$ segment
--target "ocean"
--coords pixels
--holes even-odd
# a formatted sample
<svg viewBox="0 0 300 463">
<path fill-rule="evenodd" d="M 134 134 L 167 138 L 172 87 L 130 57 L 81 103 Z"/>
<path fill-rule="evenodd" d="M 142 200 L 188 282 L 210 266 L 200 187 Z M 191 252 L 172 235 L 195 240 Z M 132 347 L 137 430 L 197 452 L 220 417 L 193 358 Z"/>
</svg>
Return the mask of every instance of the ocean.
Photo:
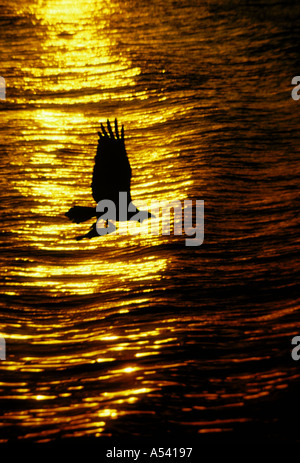
<svg viewBox="0 0 300 463">
<path fill-rule="evenodd" d="M 1 294 L 0 333 L 6 344 L 6 359 L 0 360 L 0 443 L 100 442 L 104 439 L 172 439 L 179 445 L 185 438 L 200 443 L 300 443 L 295 411 L 299 403 L 300 365 L 291 357 L 292 337 L 300 335 L 299 316 L 299 102 L 291 98 L 292 77 L 299 75 L 300 5 L 290 1 L 204 0 L 110 0 L 4 0 L 0 1 L 0 74 L 6 81 L 6 99 L 0 100 L 1 232 Z M 134 201 L 204 200 L 204 242 L 199 246 L 186 246 L 185 235 L 109 235 L 76 242 L 75 237 L 89 230 L 89 223 L 73 224 L 64 215 L 74 204 L 92 206 L 91 182 L 100 124 L 115 118 L 124 125 L 126 147 L 132 170 L 131 194 Z"/>
</svg>

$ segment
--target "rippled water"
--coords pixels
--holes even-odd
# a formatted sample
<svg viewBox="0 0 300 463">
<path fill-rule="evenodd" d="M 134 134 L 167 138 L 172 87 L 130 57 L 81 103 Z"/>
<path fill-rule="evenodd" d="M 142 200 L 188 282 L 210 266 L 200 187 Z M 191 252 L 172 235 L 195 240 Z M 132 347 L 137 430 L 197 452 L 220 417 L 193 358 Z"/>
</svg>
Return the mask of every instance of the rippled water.
<svg viewBox="0 0 300 463">
<path fill-rule="evenodd" d="M 200 442 L 242 441 L 299 442 L 294 411 L 298 403 L 299 366 L 291 357 L 291 338 L 299 333 L 299 194 L 298 103 L 291 99 L 291 78 L 299 73 L 299 32 L 300 8 L 286 2 L 208 1 L 141 1 L 53 0 L 16 2 L 1 1 L 0 25 L 1 74 L 6 80 L 7 101 L 0 101 L 1 135 L 1 203 L 2 209 L 1 260 L 2 302 L 0 332 L 6 339 L 7 357 L 0 361 L 1 441 L 54 441 L 61 438 L 181 436 L 196 437 Z M 74 204 L 93 205 L 90 186 L 100 121 L 116 118 L 125 126 L 126 146 L 133 173 L 132 192 L 133 201 L 205 200 L 205 240 L 201 247 L 185 247 L 184 236 L 109 236 L 77 242 L 74 237 L 88 230 L 90 224 L 74 225 L 63 215 Z"/>
</svg>

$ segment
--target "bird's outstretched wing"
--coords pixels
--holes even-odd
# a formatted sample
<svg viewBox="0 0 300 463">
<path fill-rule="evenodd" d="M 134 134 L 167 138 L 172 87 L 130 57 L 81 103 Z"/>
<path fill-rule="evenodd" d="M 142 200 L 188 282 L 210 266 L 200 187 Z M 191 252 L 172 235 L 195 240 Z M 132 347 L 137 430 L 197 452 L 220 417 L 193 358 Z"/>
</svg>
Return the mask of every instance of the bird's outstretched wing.
<svg viewBox="0 0 300 463">
<path fill-rule="evenodd" d="M 97 153 L 95 157 L 95 163 L 92 182 L 92 191 L 93 197 L 96 202 L 106 199 L 112 200 L 116 204 L 118 204 L 119 198 L 119 192 L 123 191 L 127 193 L 128 202 L 131 202 L 130 188 L 131 174 L 131 169 L 125 148 L 124 137 L 124 128 L 122 125 L 121 134 L 119 133 L 117 121 L 115 118 L 115 133 L 113 132 L 109 120 L 107 120 L 107 130 L 102 123 L 99 135 Z"/>
</svg>

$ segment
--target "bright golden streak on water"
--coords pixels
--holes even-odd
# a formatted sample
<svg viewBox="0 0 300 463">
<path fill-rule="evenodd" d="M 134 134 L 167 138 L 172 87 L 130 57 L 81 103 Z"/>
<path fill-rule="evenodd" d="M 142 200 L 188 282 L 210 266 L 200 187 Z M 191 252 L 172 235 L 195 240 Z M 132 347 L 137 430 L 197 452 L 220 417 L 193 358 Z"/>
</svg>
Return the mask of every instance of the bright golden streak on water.
<svg viewBox="0 0 300 463">
<path fill-rule="evenodd" d="M 31 266 L 23 269 L 17 268 L 16 275 L 26 276 L 27 280 L 23 282 L 22 286 L 39 286 L 44 287 L 58 294 L 60 292 L 65 293 L 90 294 L 98 291 L 101 284 L 100 277 L 104 277 L 109 274 L 119 279 L 122 283 L 134 279 L 138 281 L 148 277 L 152 279 L 159 278 L 161 273 L 167 266 L 167 259 L 159 259 L 156 260 L 151 257 L 145 257 L 138 260 L 134 260 L 130 262 L 126 262 L 126 268 L 122 261 L 108 262 L 103 261 L 89 262 L 85 264 L 73 262 L 70 266 L 61 267 L 57 266 L 47 266 L 41 265 Z M 73 274 L 74 278 L 70 281 L 66 281 L 60 282 L 60 277 L 57 281 L 55 277 L 69 276 Z M 80 281 L 81 276 L 98 275 L 98 278 L 89 278 L 88 281 Z"/>
<path fill-rule="evenodd" d="M 120 371 L 124 371 L 126 373 L 131 373 L 138 370 L 138 368 L 134 367 L 126 367 L 128 368 L 124 368 L 124 369 Z"/>
<path fill-rule="evenodd" d="M 55 396 L 47 396 L 39 394 L 40 395 L 38 395 L 34 398 L 37 400 L 43 400 L 54 399 L 57 397 Z"/>
</svg>

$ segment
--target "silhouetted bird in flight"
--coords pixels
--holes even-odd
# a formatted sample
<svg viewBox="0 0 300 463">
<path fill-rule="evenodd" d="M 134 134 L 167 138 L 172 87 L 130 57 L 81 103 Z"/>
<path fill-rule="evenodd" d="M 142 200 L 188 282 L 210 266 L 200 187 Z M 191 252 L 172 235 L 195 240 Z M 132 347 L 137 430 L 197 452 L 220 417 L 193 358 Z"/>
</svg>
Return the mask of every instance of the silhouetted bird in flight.
<svg viewBox="0 0 300 463">
<path fill-rule="evenodd" d="M 120 135 L 117 120 L 115 118 L 115 134 L 113 131 L 109 120 L 107 120 L 107 130 L 102 123 L 100 132 L 98 132 L 99 138 L 93 173 L 92 185 L 91 183 L 93 197 L 97 204 L 103 200 L 109 200 L 113 202 L 115 206 L 116 214 L 111 216 L 106 213 L 106 221 L 104 227 L 108 228 L 105 234 L 113 232 L 116 228 L 114 225 L 109 223 L 109 219 L 120 221 L 133 219 L 137 215 L 136 220 L 140 222 L 151 217 L 156 217 L 147 211 L 140 211 L 131 204 L 130 181 L 131 183 L 131 169 L 125 148 L 124 137 L 124 126 L 122 126 Z M 73 206 L 65 215 L 72 221 L 76 223 L 84 222 L 94 217 L 102 217 L 105 211 L 97 212 L 96 207 Z M 76 241 L 85 238 L 90 238 L 99 236 L 96 227 L 97 222 L 95 222 L 87 234 L 76 237 Z M 120 205 L 120 198 L 123 203 Z M 124 203 L 124 198 L 126 198 L 126 203 Z M 126 208 L 125 215 L 123 209 Z"/>
</svg>

